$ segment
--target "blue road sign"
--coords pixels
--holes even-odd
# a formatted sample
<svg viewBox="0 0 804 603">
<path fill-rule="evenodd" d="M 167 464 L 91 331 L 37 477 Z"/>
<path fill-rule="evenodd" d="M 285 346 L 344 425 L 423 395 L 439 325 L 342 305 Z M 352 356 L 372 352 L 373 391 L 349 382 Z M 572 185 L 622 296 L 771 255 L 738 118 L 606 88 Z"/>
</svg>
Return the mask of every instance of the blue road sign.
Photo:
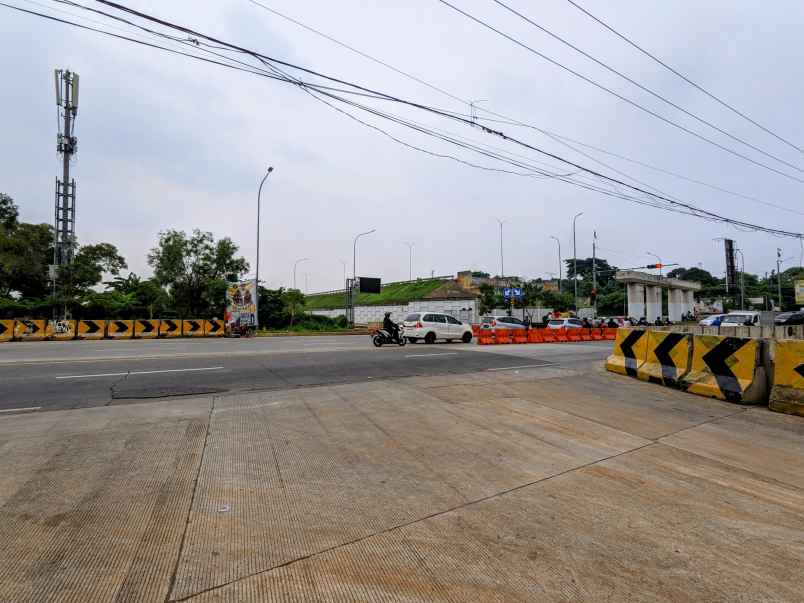
<svg viewBox="0 0 804 603">
<path fill-rule="evenodd" d="M 503 294 L 504 298 L 522 298 L 523 296 L 522 288 L 515 287 L 513 288 L 503 288 Z"/>
</svg>

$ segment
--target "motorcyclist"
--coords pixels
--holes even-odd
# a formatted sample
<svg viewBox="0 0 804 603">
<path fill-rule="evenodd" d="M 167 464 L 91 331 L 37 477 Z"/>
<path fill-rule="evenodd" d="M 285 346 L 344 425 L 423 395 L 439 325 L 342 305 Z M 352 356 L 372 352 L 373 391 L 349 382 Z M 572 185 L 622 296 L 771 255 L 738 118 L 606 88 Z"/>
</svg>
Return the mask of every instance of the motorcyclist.
<svg viewBox="0 0 804 603">
<path fill-rule="evenodd" d="M 386 312 L 384 317 L 383 324 L 383 330 L 389 333 L 392 339 L 399 340 L 399 328 L 397 324 L 391 319 L 391 312 Z"/>
</svg>

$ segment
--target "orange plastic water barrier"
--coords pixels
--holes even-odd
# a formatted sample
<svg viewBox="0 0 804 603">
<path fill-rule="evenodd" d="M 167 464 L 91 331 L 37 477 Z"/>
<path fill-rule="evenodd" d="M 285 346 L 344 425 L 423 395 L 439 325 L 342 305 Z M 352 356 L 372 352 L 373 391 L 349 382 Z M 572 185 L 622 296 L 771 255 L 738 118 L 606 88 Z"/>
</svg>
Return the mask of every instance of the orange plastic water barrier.
<svg viewBox="0 0 804 603">
<path fill-rule="evenodd" d="M 497 328 L 494 332 L 495 334 L 495 344 L 511 344 L 511 331 L 508 329 Z"/>
<path fill-rule="evenodd" d="M 541 343 L 544 341 L 543 336 L 543 331 L 546 331 L 546 329 L 535 329 L 531 328 L 528 332 L 528 343 Z"/>
</svg>

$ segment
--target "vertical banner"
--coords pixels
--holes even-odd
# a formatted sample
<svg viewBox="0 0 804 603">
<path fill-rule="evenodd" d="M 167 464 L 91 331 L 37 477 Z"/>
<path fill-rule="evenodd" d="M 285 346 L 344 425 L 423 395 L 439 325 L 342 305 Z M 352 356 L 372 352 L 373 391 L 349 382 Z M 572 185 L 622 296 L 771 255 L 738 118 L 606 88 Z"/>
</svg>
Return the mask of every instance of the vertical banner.
<svg viewBox="0 0 804 603">
<path fill-rule="evenodd" d="M 251 280 L 238 283 L 230 283 L 227 289 L 226 296 L 226 303 L 225 320 L 227 325 L 232 326 L 244 326 L 257 327 L 257 296 L 256 281 Z"/>
</svg>

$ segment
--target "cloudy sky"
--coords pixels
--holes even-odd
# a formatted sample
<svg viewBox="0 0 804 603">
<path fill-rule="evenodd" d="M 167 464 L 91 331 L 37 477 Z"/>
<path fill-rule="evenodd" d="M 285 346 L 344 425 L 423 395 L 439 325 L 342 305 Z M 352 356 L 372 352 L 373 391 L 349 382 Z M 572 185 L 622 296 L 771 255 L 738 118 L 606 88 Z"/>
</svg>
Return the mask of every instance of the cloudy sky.
<svg viewBox="0 0 804 603">
<path fill-rule="evenodd" d="M 263 194 L 261 276 L 270 286 L 291 285 L 294 260 L 309 257 L 298 269 L 299 286 L 315 291 L 342 287 L 343 261 L 351 268 L 353 235 L 376 227 L 359 245 L 358 273 L 394 281 L 408 278 L 408 242 L 414 243 L 414 275 L 451 274 L 466 267 L 500 273 L 498 218 L 504 220 L 504 273 L 543 277 L 557 270 L 556 235 L 566 258 L 572 255 L 572 215 L 584 211 L 577 224 L 578 256 L 590 256 L 593 230 L 598 231 L 599 254 L 618 266 L 635 266 L 654 261 L 646 252 L 657 253 L 667 263 L 702 266 L 719 275 L 724 271 L 722 245 L 711 239 L 729 235 L 744 251 L 747 272 L 763 273 L 775 266 L 776 247 L 782 247 L 789 266 L 800 263 L 800 243 L 661 211 L 553 180 L 482 170 L 412 150 L 336 111 L 291 85 L 199 62 L 22 14 L 0 6 L 0 108 L 0 190 L 14 197 L 27 221 L 52 221 L 54 180 L 59 173 L 53 68 L 68 68 L 80 73 L 79 151 L 73 167 L 78 186 L 77 234 L 81 243 L 108 241 L 117 245 L 137 274 L 150 274 L 146 256 L 161 230 L 198 228 L 233 238 L 254 267 L 256 192 L 268 164 L 276 167 Z M 263 4 L 446 91 L 516 120 L 765 202 L 733 196 L 587 149 L 591 156 L 630 176 L 697 206 L 752 223 L 804 233 L 803 184 L 751 164 L 658 121 L 461 16 L 436 0 L 389 1 L 260 0 Z M 778 0 L 770 4 L 736 0 L 646 2 L 581 0 L 582 6 L 768 128 L 804 148 L 804 82 L 800 43 L 804 12 L 800 2 Z M 332 43 L 246 0 L 193 1 L 124 0 L 128 6 L 262 53 L 414 101 L 467 114 L 470 107 Z M 510 0 L 510 5 L 591 54 L 694 113 L 793 165 L 804 167 L 802 155 L 717 104 L 611 34 L 563 0 Z M 454 4 L 570 67 L 701 134 L 804 180 L 804 174 L 724 137 L 595 65 L 489 0 L 453 0 Z M 548 163 L 555 172 L 568 173 L 567 167 L 467 126 L 418 111 L 374 102 L 376 107 L 479 143 Z M 363 118 L 408 143 L 488 167 L 512 168 L 365 114 Z M 59 16 L 120 33 L 130 28 L 49 0 L 3 0 L 14 5 Z M 490 124 L 527 142 L 606 173 L 622 177 L 531 128 Z M 75 1 L 102 9 L 90 0 Z"/>
</svg>

